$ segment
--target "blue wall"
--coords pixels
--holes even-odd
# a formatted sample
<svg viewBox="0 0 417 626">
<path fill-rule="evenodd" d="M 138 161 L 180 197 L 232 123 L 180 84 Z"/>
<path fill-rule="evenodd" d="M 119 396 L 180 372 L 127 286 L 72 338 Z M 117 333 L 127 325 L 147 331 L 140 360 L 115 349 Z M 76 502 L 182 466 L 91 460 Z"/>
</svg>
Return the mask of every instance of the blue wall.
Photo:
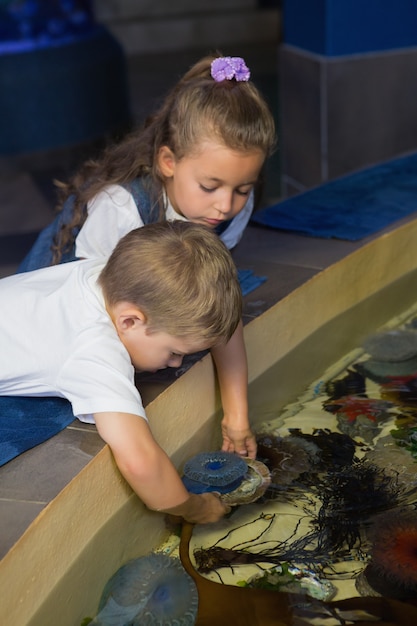
<svg viewBox="0 0 417 626">
<path fill-rule="evenodd" d="M 417 46 L 417 0 L 283 0 L 284 42 L 325 56 L 336 56 Z"/>
</svg>

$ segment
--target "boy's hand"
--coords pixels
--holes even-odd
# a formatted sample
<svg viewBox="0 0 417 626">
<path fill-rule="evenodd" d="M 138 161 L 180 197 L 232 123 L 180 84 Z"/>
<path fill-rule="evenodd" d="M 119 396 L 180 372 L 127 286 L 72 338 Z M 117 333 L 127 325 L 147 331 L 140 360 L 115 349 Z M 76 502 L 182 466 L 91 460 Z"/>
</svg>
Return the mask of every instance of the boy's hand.
<svg viewBox="0 0 417 626">
<path fill-rule="evenodd" d="M 170 509 L 163 511 L 168 515 L 182 518 L 186 521 L 195 524 L 205 524 L 219 521 L 223 516 L 231 511 L 231 507 L 223 503 L 220 499 L 218 493 L 213 493 L 194 494 L 190 494 L 190 497 L 182 504 Z"/>
<path fill-rule="evenodd" d="M 256 459 L 257 445 L 255 436 L 249 427 L 239 429 L 230 425 L 225 417 L 222 422 L 222 433 L 223 439 L 222 450 L 228 452 L 232 452 L 244 457 L 246 456 L 252 459 Z"/>
</svg>

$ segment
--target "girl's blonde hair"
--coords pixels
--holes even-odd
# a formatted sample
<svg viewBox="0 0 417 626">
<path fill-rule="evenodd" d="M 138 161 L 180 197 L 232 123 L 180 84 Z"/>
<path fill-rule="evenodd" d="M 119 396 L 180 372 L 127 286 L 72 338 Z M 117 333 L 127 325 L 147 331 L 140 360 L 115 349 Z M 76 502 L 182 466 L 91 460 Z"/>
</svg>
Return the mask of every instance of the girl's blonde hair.
<svg viewBox="0 0 417 626">
<path fill-rule="evenodd" d="M 85 208 L 89 200 L 109 185 L 117 184 L 129 185 L 136 177 L 143 177 L 157 219 L 163 220 L 165 216 L 164 195 L 164 180 L 158 166 L 158 157 L 161 146 L 169 146 L 177 160 L 195 154 L 204 139 L 216 139 L 230 149 L 243 152 L 259 150 L 267 157 L 272 153 L 276 140 L 274 119 L 267 104 L 254 84 L 250 81 L 225 80 L 217 83 L 211 76 L 211 62 L 220 55 L 209 55 L 200 60 L 185 74 L 168 94 L 160 109 L 146 121 L 143 127 L 130 133 L 119 143 L 107 148 L 100 159 L 87 161 L 78 173 L 67 184 L 57 183 L 61 193 L 59 208 L 72 193 L 75 199 L 73 218 L 70 223 L 64 225 L 53 248 L 55 264 L 59 261 L 63 253 L 73 246 L 75 230 L 81 227 L 87 216 Z"/>
<path fill-rule="evenodd" d="M 146 315 L 151 332 L 162 331 L 176 337 L 207 340 L 211 345 L 228 341 L 238 325 L 242 310 L 242 296 L 235 265 L 229 252 L 217 235 L 205 226 L 183 221 L 152 223 L 132 231 L 120 240 L 101 273 L 99 280 L 107 304 L 111 307 L 120 302 L 128 302 L 136 306 Z"/>
</svg>

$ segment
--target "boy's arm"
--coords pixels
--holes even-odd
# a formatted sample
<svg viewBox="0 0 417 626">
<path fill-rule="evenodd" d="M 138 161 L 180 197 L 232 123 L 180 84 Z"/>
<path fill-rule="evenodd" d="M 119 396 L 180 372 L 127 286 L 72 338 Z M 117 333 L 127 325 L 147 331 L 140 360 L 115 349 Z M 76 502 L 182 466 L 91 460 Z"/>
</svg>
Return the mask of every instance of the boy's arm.
<svg viewBox="0 0 417 626">
<path fill-rule="evenodd" d="M 154 439 L 146 420 L 139 416 L 125 413 L 112 413 L 96 413 L 94 417 L 99 434 L 110 447 L 116 462 L 121 473 L 146 506 L 151 509 L 179 516 L 192 523 L 206 523 L 218 521 L 223 515 L 230 511 L 230 507 L 222 503 L 216 494 L 209 493 L 198 495 L 190 494 L 184 486 L 174 466 L 166 454 Z"/>
<path fill-rule="evenodd" d="M 249 425 L 247 392 L 248 378 L 247 361 L 243 333 L 243 325 L 241 321 L 235 332 L 227 344 L 220 345 L 212 348 L 211 351 L 216 367 L 220 388 L 224 416 L 222 420 L 223 450 L 254 458 L 256 457 L 256 441 Z"/>
</svg>

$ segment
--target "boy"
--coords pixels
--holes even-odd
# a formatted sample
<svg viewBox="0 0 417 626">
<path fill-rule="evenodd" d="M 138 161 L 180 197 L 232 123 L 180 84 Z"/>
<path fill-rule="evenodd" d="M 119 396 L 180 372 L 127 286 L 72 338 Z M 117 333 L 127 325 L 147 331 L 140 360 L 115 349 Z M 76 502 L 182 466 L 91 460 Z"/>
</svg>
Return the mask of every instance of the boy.
<svg viewBox="0 0 417 626">
<path fill-rule="evenodd" d="M 229 253 L 216 234 L 205 227 L 188 222 L 177 221 L 156 223 L 132 231 L 119 242 L 109 259 L 75 261 L 0 280 L 0 395 L 45 396 L 65 396 L 71 403 L 74 414 L 82 421 L 95 422 L 100 435 L 109 445 L 122 474 L 148 508 L 180 516 L 193 523 L 217 522 L 229 509 L 215 494 L 192 495 L 188 493 L 170 460 L 152 437 L 140 397 L 134 383 L 134 371 L 178 367 L 184 355 L 227 343 L 239 324 L 242 300 L 236 269 Z"/>
</svg>

